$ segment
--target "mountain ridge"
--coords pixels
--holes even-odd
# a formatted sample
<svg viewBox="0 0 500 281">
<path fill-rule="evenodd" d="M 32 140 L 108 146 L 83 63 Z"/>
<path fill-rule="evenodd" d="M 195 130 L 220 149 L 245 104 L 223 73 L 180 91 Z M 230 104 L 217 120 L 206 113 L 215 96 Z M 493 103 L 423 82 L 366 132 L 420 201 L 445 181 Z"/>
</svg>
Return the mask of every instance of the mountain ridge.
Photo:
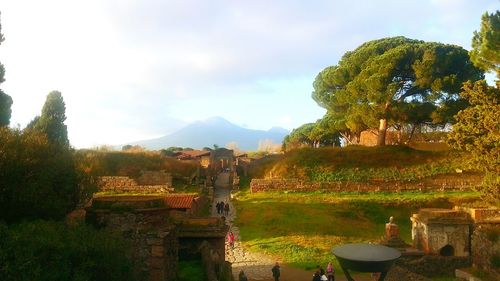
<svg viewBox="0 0 500 281">
<path fill-rule="evenodd" d="M 172 146 L 185 147 L 190 147 L 196 149 L 200 149 L 204 147 L 211 147 L 215 144 L 221 147 L 224 147 L 231 142 L 235 142 L 239 149 L 246 151 L 253 151 L 258 150 L 259 141 L 270 140 L 274 143 L 278 144 L 282 143 L 283 139 L 290 131 L 280 127 L 273 127 L 268 130 L 258 130 L 243 128 L 219 116 L 215 116 L 204 120 L 195 121 L 172 133 L 158 138 L 136 141 L 129 144 L 134 145 L 139 145 L 151 150 L 165 149 Z"/>
</svg>

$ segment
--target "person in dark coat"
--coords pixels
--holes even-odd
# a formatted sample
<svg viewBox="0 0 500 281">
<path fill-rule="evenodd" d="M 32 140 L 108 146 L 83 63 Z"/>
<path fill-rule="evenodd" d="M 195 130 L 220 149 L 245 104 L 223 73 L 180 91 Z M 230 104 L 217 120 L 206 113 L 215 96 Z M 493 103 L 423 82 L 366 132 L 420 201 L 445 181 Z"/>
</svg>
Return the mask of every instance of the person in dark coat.
<svg viewBox="0 0 500 281">
<path fill-rule="evenodd" d="M 223 213 L 222 208 L 223 210 L 223 202 L 218 202 L 217 205 L 217 210 L 218 214 L 222 214 Z"/>
<path fill-rule="evenodd" d="M 280 267 L 277 261 L 272 269 L 272 273 L 275 281 L 279 281 L 280 275 Z"/>
<path fill-rule="evenodd" d="M 229 212 L 230 208 L 228 203 L 225 203 L 224 210 L 225 216 L 228 216 L 229 214 Z"/>
<path fill-rule="evenodd" d="M 239 273 L 238 281 L 248 281 L 248 279 L 242 269 Z"/>
<path fill-rule="evenodd" d="M 321 281 L 321 275 L 320 266 L 317 266 L 317 268 L 314 274 L 313 275 L 312 281 Z"/>
</svg>

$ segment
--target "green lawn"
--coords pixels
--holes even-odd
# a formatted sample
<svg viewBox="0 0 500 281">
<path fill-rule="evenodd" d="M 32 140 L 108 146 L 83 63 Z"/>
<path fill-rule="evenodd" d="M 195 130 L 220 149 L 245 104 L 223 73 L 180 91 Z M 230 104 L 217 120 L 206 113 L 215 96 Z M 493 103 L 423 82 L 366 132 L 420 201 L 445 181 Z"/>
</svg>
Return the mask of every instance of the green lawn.
<svg viewBox="0 0 500 281">
<path fill-rule="evenodd" d="M 201 281 L 206 280 L 206 278 L 201 260 L 196 260 L 194 261 L 180 261 L 179 264 L 178 280 L 181 281 L 188 281 L 197 280 Z"/>
<path fill-rule="evenodd" d="M 390 216 L 394 216 L 398 225 L 403 239 L 411 245 L 411 224 L 409 217 L 423 207 L 441 207 L 448 208 L 457 203 L 473 201 L 479 199 L 479 194 L 474 192 L 432 193 L 376 193 L 370 194 L 338 193 L 258 193 L 241 192 L 235 202 L 238 214 L 236 223 L 240 228 L 241 238 L 244 246 L 253 251 L 264 252 L 280 259 L 290 265 L 310 270 L 318 264 L 324 265 L 334 259 L 330 251 L 336 245 L 353 242 L 377 242 L 384 234 L 385 224 Z"/>
</svg>

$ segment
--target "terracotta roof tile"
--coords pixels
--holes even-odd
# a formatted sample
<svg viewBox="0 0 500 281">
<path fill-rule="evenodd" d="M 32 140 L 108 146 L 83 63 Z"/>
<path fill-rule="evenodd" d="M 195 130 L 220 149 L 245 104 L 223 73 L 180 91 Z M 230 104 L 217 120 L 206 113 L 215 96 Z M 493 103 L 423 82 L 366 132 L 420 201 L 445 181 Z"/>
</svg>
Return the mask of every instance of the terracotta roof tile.
<svg viewBox="0 0 500 281">
<path fill-rule="evenodd" d="M 209 155 L 210 153 L 210 151 L 198 150 L 195 150 L 191 151 L 182 151 L 183 154 L 186 154 L 191 156 L 192 157 L 198 157 L 206 155 Z"/>
<path fill-rule="evenodd" d="M 164 197 L 165 204 L 166 203 L 170 208 L 177 209 L 188 209 L 192 208 L 192 206 L 194 199 L 198 196 L 194 195 L 171 195 Z"/>
</svg>

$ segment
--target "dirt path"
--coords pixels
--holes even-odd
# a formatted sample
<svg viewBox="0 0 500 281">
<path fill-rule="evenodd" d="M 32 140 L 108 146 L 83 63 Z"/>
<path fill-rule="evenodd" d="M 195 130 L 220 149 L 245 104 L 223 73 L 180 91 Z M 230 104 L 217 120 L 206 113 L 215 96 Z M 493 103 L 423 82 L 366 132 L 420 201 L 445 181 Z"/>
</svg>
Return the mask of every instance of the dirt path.
<svg viewBox="0 0 500 281">
<path fill-rule="evenodd" d="M 273 281 L 271 270 L 276 261 L 270 257 L 263 254 L 253 252 L 245 251 L 240 242 L 240 237 L 239 228 L 232 223 L 236 217 L 235 209 L 231 201 L 231 190 L 228 183 L 229 177 L 229 173 L 221 173 L 217 178 L 215 184 L 214 202 L 212 212 L 212 216 L 218 216 L 215 206 L 216 202 L 224 201 L 229 203 L 230 209 L 229 215 L 226 219 L 226 222 L 235 236 L 234 248 L 231 248 L 226 242 L 226 260 L 232 263 L 233 275 L 237 281 L 240 270 L 244 271 L 250 281 Z M 281 266 L 281 276 L 280 281 L 305 281 L 312 280 L 312 272 L 290 267 L 283 264 L 278 260 Z M 353 276 L 358 281 L 367 281 L 368 279 L 358 276 Z M 344 276 L 336 276 L 336 280 L 345 281 Z"/>
</svg>

